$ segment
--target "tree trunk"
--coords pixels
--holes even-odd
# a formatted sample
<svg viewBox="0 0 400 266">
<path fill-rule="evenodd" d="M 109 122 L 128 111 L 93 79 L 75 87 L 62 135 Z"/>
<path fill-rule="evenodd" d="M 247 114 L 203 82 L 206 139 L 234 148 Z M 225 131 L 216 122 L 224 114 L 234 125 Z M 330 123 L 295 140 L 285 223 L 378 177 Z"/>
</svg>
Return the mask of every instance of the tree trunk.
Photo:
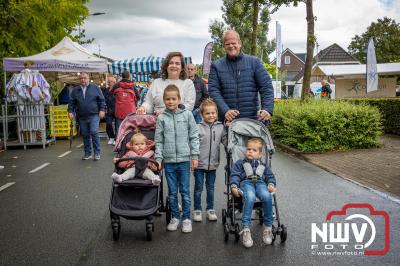
<svg viewBox="0 0 400 266">
<path fill-rule="evenodd" d="M 259 5 L 259 1 L 257 0 L 253 0 L 253 14 L 252 29 L 251 46 L 251 53 L 252 55 L 256 55 L 257 49 L 257 31 L 258 21 Z"/>
<path fill-rule="evenodd" d="M 310 93 L 310 85 L 311 73 L 313 61 L 313 54 L 315 41 L 314 28 L 314 23 L 313 6 L 312 1 L 314 0 L 306 0 L 306 7 L 307 17 L 306 16 L 307 23 L 307 54 L 306 58 L 302 89 L 301 100 L 303 101 Z"/>
</svg>

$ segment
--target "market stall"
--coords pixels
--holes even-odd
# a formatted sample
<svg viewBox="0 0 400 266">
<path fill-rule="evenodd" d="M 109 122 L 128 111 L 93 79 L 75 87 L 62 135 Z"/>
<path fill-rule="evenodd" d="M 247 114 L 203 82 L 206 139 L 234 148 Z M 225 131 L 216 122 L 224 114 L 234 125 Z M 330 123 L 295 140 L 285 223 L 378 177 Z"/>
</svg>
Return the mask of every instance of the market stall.
<svg viewBox="0 0 400 266">
<path fill-rule="evenodd" d="M 16 58 L 4 58 L 3 61 L 5 90 L 6 100 L 2 110 L 4 146 L 24 146 L 25 149 L 27 145 L 46 145 L 56 140 L 53 133 L 53 138 L 47 139 L 46 135 L 48 129 L 54 133 L 55 128 L 47 128 L 46 121 L 50 120 L 54 121 L 54 108 L 51 108 L 52 104 L 51 95 L 46 92 L 46 83 L 38 89 L 34 90 L 36 83 L 32 83 L 32 78 L 22 82 L 18 88 L 16 80 L 20 80 L 20 76 L 29 73 L 32 77 L 41 73 L 46 73 L 47 79 L 52 79 L 59 82 L 59 76 L 64 76 L 69 73 L 71 75 L 77 77 L 77 73 L 83 72 L 107 74 L 107 61 L 93 55 L 87 50 L 79 44 L 74 42 L 68 37 L 64 37 L 59 43 L 52 48 L 48 50 L 38 54 L 26 57 Z M 17 129 L 18 141 L 7 143 L 9 134 L 8 127 L 8 122 L 13 119 L 17 121 Z M 16 73 L 7 84 L 7 72 L 12 72 Z M 9 109 L 14 111 L 12 115 L 9 113 Z"/>
</svg>

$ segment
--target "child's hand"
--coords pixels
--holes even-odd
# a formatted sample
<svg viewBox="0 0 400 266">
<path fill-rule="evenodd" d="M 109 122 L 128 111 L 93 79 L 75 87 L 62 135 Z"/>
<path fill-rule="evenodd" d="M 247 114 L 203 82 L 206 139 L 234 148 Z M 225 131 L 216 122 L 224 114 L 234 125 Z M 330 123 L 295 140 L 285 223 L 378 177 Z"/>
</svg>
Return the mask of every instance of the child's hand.
<svg viewBox="0 0 400 266">
<path fill-rule="evenodd" d="M 121 158 L 116 157 L 115 156 L 112 160 L 112 161 L 114 164 Z"/>
<path fill-rule="evenodd" d="M 231 191 L 234 197 L 238 197 L 236 198 L 240 197 L 240 194 L 237 188 L 235 187 L 231 189 Z"/>
<path fill-rule="evenodd" d="M 191 171 L 194 171 L 198 166 L 198 160 L 191 160 Z"/>
<path fill-rule="evenodd" d="M 152 171 L 157 171 L 158 170 L 157 166 L 153 163 L 151 163 L 149 167 Z M 157 164 L 158 166 L 158 163 Z"/>
<path fill-rule="evenodd" d="M 268 183 L 268 190 L 270 193 L 275 192 L 276 192 L 276 189 L 274 185 L 270 183 L 269 185 Z"/>
</svg>

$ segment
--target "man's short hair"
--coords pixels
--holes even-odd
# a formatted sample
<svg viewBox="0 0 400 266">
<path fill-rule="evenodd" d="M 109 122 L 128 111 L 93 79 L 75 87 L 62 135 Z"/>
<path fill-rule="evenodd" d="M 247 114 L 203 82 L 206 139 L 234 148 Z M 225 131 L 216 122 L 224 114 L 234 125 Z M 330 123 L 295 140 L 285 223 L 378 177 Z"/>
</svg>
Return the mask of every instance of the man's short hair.
<svg viewBox="0 0 400 266">
<path fill-rule="evenodd" d="M 223 35 L 223 42 L 225 45 L 226 37 L 229 34 L 233 34 L 235 35 L 237 39 L 240 44 L 242 43 L 240 37 L 239 33 L 237 31 L 233 30 L 227 30 L 229 31 L 225 31 Z"/>
<path fill-rule="evenodd" d="M 130 78 L 130 74 L 129 71 L 125 70 L 122 74 L 122 78 L 125 79 L 129 79 Z"/>
</svg>

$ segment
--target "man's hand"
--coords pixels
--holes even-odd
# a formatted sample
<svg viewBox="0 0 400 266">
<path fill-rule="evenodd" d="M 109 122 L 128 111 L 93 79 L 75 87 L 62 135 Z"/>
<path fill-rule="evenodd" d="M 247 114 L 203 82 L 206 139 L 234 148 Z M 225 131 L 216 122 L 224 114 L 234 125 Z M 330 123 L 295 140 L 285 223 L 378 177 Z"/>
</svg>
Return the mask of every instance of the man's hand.
<svg viewBox="0 0 400 266">
<path fill-rule="evenodd" d="M 234 197 L 238 197 L 236 198 L 240 197 L 240 194 L 237 188 L 235 187 L 231 189 L 231 191 Z"/>
<path fill-rule="evenodd" d="M 260 110 L 258 113 L 258 116 L 259 120 L 264 121 L 269 120 L 271 117 L 270 113 L 268 111 L 264 110 Z"/>
<path fill-rule="evenodd" d="M 240 114 L 238 110 L 231 109 L 229 110 L 225 113 L 225 119 L 229 122 L 230 122 L 236 118 L 236 116 L 238 116 Z"/>
<path fill-rule="evenodd" d="M 145 108 L 143 107 L 139 107 L 136 111 L 137 114 L 146 114 Z"/>
<path fill-rule="evenodd" d="M 74 116 L 74 114 L 72 113 L 68 113 L 68 116 L 70 120 L 73 120 Z"/>
<path fill-rule="evenodd" d="M 276 189 L 274 185 L 270 183 L 269 185 L 268 183 L 268 190 L 270 193 L 275 192 L 276 192 Z"/>
<path fill-rule="evenodd" d="M 105 112 L 104 111 L 100 111 L 99 114 L 100 119 L 104 118 L 105 116 Z"/>
<path fill-rule="evenodd" d="M 191 160 L 191 171 L 194 171 L 198 166 L 198 160 Z"/>
</svg>

